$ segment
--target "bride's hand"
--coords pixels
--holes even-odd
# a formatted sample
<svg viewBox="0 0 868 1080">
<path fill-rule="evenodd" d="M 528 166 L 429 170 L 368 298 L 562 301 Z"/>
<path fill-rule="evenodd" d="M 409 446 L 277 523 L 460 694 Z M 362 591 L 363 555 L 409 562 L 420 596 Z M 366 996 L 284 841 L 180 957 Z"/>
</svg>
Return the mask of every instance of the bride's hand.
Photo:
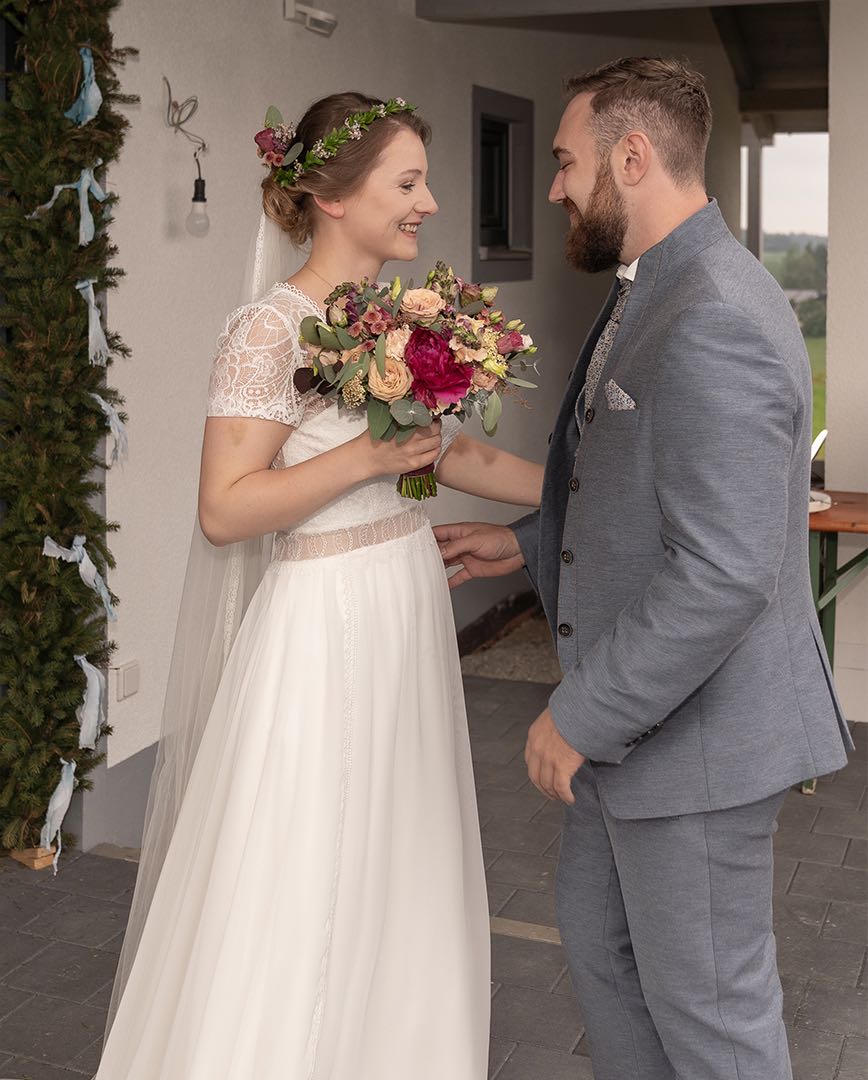
<svg viewBox="0 0 868 1080">
<path fill-rule="evenodd" d="M 435 420 L 429 427 L 417 429 L 404 443 L 399 445 L 394 438 L 386 442 L 372 439 L 367 429 L 356 438 L 359 450 L 366 457 L 368 474 L 371 478 L 384 475 L 393 475 L 413 472 L 424 467 L 433 466 L 441 452 L 441 420 Z"/>
</svg>

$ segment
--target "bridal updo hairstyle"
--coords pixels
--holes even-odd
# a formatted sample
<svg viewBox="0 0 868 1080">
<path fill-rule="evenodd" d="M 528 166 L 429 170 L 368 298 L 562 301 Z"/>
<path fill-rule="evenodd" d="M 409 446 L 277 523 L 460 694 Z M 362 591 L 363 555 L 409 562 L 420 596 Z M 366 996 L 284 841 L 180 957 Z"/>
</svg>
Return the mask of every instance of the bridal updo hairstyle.
<svg viewBox="0 0 868 1080">
<path fill-rule="evenodd" d="M 407 111 L 378 118 L 359 139 L 346 142 L 334 157 L 327 160 L 323 166 L 310 168 L 290 187 L 280 187 L 271 169 L 262 184 L 264 212 L 288 234 L 294 244 L 301 245 L 312 236 L 314 209 L 312 195 L 331 200 L 348 197 L 358 190 L 377 163 L 383 150 L 400 127 L 410 128 L 427 146 L 431 133 L 430 125 L 414 112 Z M 340 128 L 351 114 L 366 111 L 385 102 L 353 91 L 323 97 L 310 106 L 298 124 L 295 139 L 303 144 L 305 152 L 336 128 Z"/>
</svg>

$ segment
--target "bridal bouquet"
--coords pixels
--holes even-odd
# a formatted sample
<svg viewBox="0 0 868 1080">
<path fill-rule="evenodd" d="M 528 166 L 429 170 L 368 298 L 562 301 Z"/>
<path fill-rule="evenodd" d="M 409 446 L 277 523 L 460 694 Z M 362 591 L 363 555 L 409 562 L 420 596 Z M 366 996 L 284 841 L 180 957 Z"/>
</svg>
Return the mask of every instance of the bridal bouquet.
<svg viewBox="0 0 868 1080">
<path fill-rule="evenodd" d="M 465 282 L 443 263 L 438 262 L 422 288 L 402 287 L 399 277 L 383 288 L 364 281 L 339 285 L 326 300 L 326 321 L 310 315 L 301 322 L 300 337 L 312 363 L 295 371 L 294 381 L 298 392 L 337 396 L 339 408 L 366 409 L 369 429 L 373 439 L 406 441 L 418 427 L 428 427 L 436 417 L 451 414 L 462 420 L 476 411 L 481 417 L 485 434 L 494 435 L 502 409 L 502 395 L 515 387 L 535 388 L 518 374 L 535 365 L 526 359 L 537 351 L 520 320 L 505 321 L 503 313 L 492 306 L 498 289 Z M 398 490 L 403 496 L 421 499 L 437 494 L 431 467 L 399 477 Z"/>
</svg>

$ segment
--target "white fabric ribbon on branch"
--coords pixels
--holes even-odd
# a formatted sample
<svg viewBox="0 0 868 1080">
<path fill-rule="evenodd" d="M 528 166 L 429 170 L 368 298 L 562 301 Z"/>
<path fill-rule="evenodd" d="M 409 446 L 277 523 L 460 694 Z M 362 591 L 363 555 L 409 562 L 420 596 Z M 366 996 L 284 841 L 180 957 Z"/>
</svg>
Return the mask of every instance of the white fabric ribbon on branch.
<svg viewBox="0 0 868 1080">
<path fill-rule="evenodd" d="M 113 608 L 106 583 L 98 571 L 84 548 L 86 537 L 82 535 L 75 535 L 72 548 L 64 548 L 59 545 L 50 537 L 45 537 L 42 554 L 54 558 L 58 558 L 70 563 L 77 563 L 81 579 L 89 587 L 99 594 L 104 606 L 107 618 L 111 621 L 116 621 L 117 616 Z"/>
<path fill-rule="evenodd" d="M 88 348 L 90 364 L 105 366 L 109 355 L 109 348 L 101 322 L 101 313 L 96 301 L 93 286 L 97 279 L 84 279 L 77 282 L 75 286 L 88 306 Z"/>
<path fill-rule="evenodd" d="M 89 662 L 84 655 L 75 655 L 74 659 L 80 666 L 86 677 L 86 687 L 81 704 L 77 707 L 76 714 L 80 726 L 79 749 L 95 749 L 101 723 L 105 714 L 106 688 L 105 674 Z"/>
<path fill-rule="evenodd" d="M 125 425 L 121 419 L 117 409 L 97 394 L 92 392 L 91 396 L 96 400 L 106 417 L 113 440 L 113 444 L 110 464 L 114 465 L 118 462 L 126 460 L 128 456 L 128 437 Z"/>
<path fill-rule="evenodd" d="M 74 104 L 64 113 L 65 117 L 73 121 L 80 126 L 84 126 L 96 116 L 103 101 L 103 96 L 95 80 L 93 59 L 91 49 L 83 46 L 79 51 L 83 66 L 83 82 L 78 96 Z"/>
<path fill-rule="evenodd" d="M 57 849 L 52 862 L 53 870 L 56 876 L 58 862 L 62 847 L 61 828 L 63 820 L 69 807 L 75 784 L 74 774 L 76 767 L 75 762 L 69 762 L 61 757 L 61 777 L 50 799 L 46 815 L 46 820 L 42 828 L 40 838 L 40 847 L 49 849 L 55 838 L 57 839 Z"/>
<path fill-rule="evenodd" d="M 74 189 L 78 191 L 79 199 L 80 222 L 79 227 L 79 246 L 85 246 L 91 242 L 95 233 L 95 226 L 88 199 L 88 192 L 101 203 L 108 197 L 94 177 L 94 172 L 102 163 L 102 159 L 97 159 L 93 167 L 83 169 L 78 181 L 67 184 L 55 185 L 52 196 L 48 202 L 38 207 L 31 213 L 26 216 L 28 220 L 35 219 L 41 212 L 51 209 L 62 191 Z"/>
</svg>

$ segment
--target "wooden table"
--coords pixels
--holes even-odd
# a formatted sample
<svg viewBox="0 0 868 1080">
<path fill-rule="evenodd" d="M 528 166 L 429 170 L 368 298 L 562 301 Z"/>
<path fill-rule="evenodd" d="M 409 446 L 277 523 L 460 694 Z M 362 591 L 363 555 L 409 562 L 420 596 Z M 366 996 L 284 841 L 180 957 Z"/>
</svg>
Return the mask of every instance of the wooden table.
<svg viewBox="0 0 868 1080">
<path fill-rule="evenodd" d="M 827 491 L 833 502 L 828 510 L 811 512 L 809 522 L 809 548 L 812 591 L 820 625 L 830 664 L 834 662 L 835 628 L 835 608 L 837 595 L 868 569 L 868 546 L 842 566 L 838 567 L 838 538 L 841 533 L 868 535 L 868 492 Z M 806 781 L 802 788 L 806 794 L 813 793 L 816 781 Z"/>
</svg>

